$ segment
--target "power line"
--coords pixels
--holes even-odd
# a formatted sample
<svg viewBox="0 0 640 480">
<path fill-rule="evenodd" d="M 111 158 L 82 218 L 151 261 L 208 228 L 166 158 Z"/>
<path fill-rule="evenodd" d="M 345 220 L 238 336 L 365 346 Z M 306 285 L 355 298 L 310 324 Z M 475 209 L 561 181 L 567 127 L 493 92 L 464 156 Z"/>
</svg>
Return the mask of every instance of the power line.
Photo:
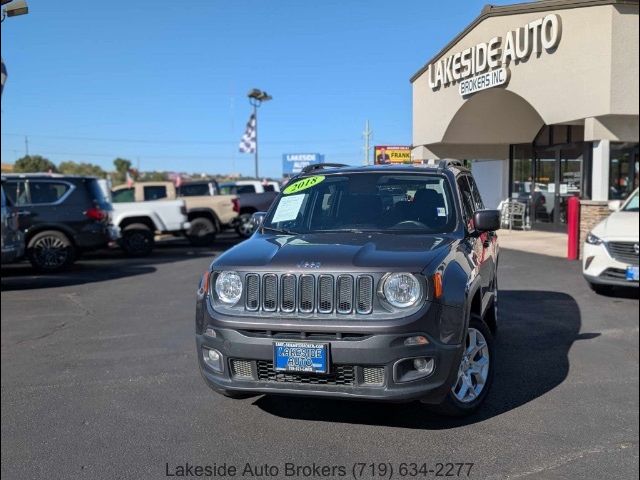
<svg viewBox="0 0 640 480">
<path fill-rule="evenodd" d="M 29 134 L 29 137 L 36 138 L 44 138 L 65 140 L 97 141 L 131 143 L 162 144 L 184 144 L 221 145 L 237 145 L 238 141 L 229 141 L 183 140 L 158 140 L 142 139 L 120 138 L 97 137 L 66 136 L 43 134 Z M 334 143 L 356 143 L 351 139 L 317 139 L 315 140 L 287 140 L 262 142 L 265 144 L 282 145 L 289 144 Z M 19 137 L 25 137 L 25 134 L 9 133 L 2 133 L 2 136 Z"/>
<path fill-rule="evenodd" d="M 177 154 L 173 155 L 146 153 L 139 155 L 132 155 L 121 152 L 117 154 L 109 153 L 68 152 L 61 152 L 43 151 L 37 153 L 40 155 L 63 155 L 74 156 L 97 157 L 112 158 L 132 156 L 137 157 L 143 157 L 146 159 L 161 158 L 174 159 L 178 160 L 183 159 L 227 160 L 229 160 L 230 155 L 183 155 Z M 324 155 L 335 157 L 355 157 L 355 152 L 328 152 Z M 264 156 L 265 159 L 279 160 L 283 157 L 279 155 Z M 2 149 L 2 151 L 15 153 L 16 149 Z"/>
</svg>

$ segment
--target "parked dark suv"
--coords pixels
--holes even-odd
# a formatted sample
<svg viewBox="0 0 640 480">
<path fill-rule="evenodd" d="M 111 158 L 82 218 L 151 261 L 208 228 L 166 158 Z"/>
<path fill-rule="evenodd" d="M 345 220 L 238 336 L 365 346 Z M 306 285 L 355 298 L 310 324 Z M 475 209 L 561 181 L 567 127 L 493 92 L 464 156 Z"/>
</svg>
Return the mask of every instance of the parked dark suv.
<svg viewBox="0 0 640 480">
<path fill-rule="evenodd" d="M 20 223 L 25 232 L 26 249 L 27 257 L 35 268 L 41 271 L 58 271 L 70 266 L 81 252 L 103 248 L 117 238 L 117 231 L 111 224 L 112 205 L 105 197 L 96 177 L 66 176 L 54 174 L 13 174 L 2 176 L 2 184 L 7 195 L 15 206 L 19 208 Z"/>
<path fill-rule="evenodd" d="M 234 398 L 258 394 L 283 394 L 395 401 L 421 400 L 450 415 L 465 415 L 480 407 L 492 383 L 494 358 L 493 335 L 497 327 L 497 275 L 499 211 L 485 209 L 471 173 L 455 161 L 443 161 L 428 167 L 396 166 L 345 167 L 327 164 L 309 167 L 289 183 L 265 215 L 256 214 L 257 233 L 215 259 L 201 280 L 196 307 L 196 341 L 200 368 L 205 380 L 215 391 Z"/>
</svg>

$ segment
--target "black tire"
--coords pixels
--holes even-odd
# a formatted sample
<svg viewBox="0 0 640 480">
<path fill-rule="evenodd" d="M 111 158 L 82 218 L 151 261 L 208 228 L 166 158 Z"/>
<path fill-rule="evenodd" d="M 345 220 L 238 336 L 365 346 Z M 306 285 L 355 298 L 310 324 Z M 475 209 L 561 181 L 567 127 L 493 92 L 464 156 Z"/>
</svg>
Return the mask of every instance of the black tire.
<svg viewBox="0 0 640 480">
<path fill-rule="evenodd" d="M 186 234 L 186 236 L 190 243 L 195 246 L 206 246 L 210 245 L 214 242 L 217 232 L 216 227 L 213 221 L 204 217 L 198 217 L 190 220 L 190 227 Z"/>
<path fill-rule="evenodd" d="M 252 221 L 252 213 L 244 213 L 239 215 L 235 229 L 236 233 L 243 239 L 249 238 L 254 233 L 254 229 Z"/>
<path fill-rule="evenodd" d="M 121 246 L 124 251 L 128 256 L 137 257 L 141 257 L 148 256 L 153 251 L 154 245 L 154 233 L 145 224 L 133 224 L 124 228 L 122 233 Z"/>
<path fill-rule="evenodd" d="M 472 317 L 469 325 L 469 329 L 474 329 L 480 332 L 484 338 L 488 351 L 488 356 L 489 360 L 488 367 L 488 373 L 483 388 L 474 400 L 466 402 L 460 401 L 453 392 L 453 388 L 457 387 L 458 376 L 454 380 L 454 384 L 441 404 L 431 408 L 442 414 L 454 417 L 460 417 L 469 415 L 478 410 L 484 401 L 492 385 L 494 369 L 493 363 L 495 360 L 494 340 L 490 330 L 484 322 L 478 318 Z"/>
<path fill-rule="evenodd" d="M 597 284 L 589 282 L 589 285 L 592 290 L 599 295 L 607 296 L 611 295 L 613 291 L 613 287 L 609 285 L 607 285 Z"/>
<path fill-rule="evenodd" d="M 69 238 L 64 233 L 54 230 L 47 230 L 35 234 L 29 241 L 27 247 L 27 256 L 30 262 L 35 269 L 41 272 L 56 272 L 65 270 L 75 261 L 76 255 L 75 247 Z"/>
</svg>

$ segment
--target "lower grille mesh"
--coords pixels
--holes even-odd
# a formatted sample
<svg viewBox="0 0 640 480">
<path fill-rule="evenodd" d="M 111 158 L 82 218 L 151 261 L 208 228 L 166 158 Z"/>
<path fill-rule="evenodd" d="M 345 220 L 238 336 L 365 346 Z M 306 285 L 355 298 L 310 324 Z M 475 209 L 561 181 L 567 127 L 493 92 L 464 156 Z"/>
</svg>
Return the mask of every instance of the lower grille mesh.
<svg viewBox="0 0 640 480">
<path fill-rule="evenodd" d="M 364 384 L 373 385 L 380 385 L 384 384 L 384 367 L 363 367 L 363 376 Z"/>
<path fill-rule="evenodd" d="M 252 362 L 248 360 L 239 360 L 235 359 L 231 361 L 231 373 L 233 377 L 248 378 L 253 378 L 252 366 Z"/>
<path fill-rule="evenodd" d="M 343 386 L 352 386 L 355 382 L 354 366 L 350 365 L 333 365 L 334 371 L 328 374 L 312 374 L 289 372 L 276 372 L 271 361 L 258 360 L 257 362 L 258 380 L 270 382 L 320 385 Z"/>
</svg>

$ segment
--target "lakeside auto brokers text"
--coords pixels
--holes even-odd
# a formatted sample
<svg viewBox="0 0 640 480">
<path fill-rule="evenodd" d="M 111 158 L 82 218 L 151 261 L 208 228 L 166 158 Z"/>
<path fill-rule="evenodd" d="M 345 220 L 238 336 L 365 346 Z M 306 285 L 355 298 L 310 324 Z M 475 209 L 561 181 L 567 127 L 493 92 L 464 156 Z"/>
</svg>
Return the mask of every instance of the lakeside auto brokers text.
<svg viewBox="0 0 640 480">
<path fill-rule="evenodd" d="M 560 16 L 556 14 L 550 14 L 542 18 L 538 19 L 514 30 L 507 32 L 504 38 L 496 36 L 485 43 L 482 42 L 433 63 L 428 66 L 427 78 L 431 89 L 436 90 L 459 82 L 459 93 L 463 96 L 485 89 L 504 84 L 509 81 L 510 73 L 508 67 L 512 61 L 524 61 L 532 55 L 540 56 L 544 50 L 550 54 L 558 45 L 562 35 L 562 25 Z"/>
</svg>

